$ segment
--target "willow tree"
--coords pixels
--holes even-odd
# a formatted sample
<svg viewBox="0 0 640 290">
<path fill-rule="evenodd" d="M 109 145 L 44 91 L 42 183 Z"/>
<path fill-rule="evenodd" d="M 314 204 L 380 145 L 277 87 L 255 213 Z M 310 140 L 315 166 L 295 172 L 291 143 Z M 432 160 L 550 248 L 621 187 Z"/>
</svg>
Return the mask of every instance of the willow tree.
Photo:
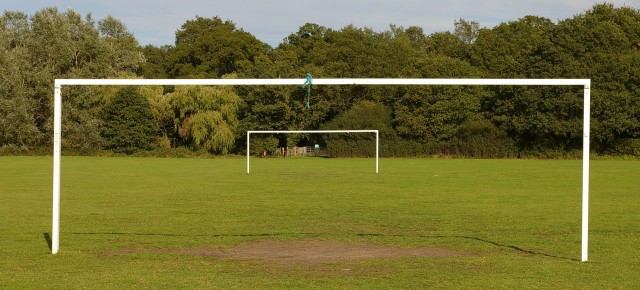
<svg viewBox="0 0 640 290">
<path fill-rule="evenodd" d="M 174 125 L 180 138 L 181 143 L 189 146 L 197 150 L 203 149 L 213 153 L 227 154 L 232 148 L 235 141 L 234 133 L 238 125 L 237 114 L 241 100 L 232 87 L 216 86 L 177 86 L 175 91 L 167 95 L 175 114 Z"/>
</svg>

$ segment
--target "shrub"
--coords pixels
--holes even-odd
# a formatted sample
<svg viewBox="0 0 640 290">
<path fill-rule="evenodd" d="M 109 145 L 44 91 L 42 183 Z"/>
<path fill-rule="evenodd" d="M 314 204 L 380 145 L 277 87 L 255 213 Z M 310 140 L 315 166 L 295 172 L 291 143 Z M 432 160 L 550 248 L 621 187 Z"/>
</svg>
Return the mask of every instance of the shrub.
<svg viewBox="0 0 640 290">
<path fill-rule="evenodd" d="M 117 92 L 113 100 L 105 107 L 104 118 L 104 127 L 100 133 L 104 139 L 105 148 L 118 153 L 123 153 L 130 154 L 140 150 L 147 150 L 151 149 L 158 130 L 158 126 L 153 117 L 150 106 L 146 98 L 140 94 L 136 88 L 132 87 L 127 87 Z"/>
<path fill-rule="evenodd" d="M 506 133 L 501 130 L 488 120 L 476 120 L 474 121 L 468 121 L 462 124 L 457 130 L 454 138 L 449 143 L 454 154 L 465 157 L 482 158 L 494 158 L 515 157 L 517 151 L 514 141 L 507 137 Z"/>
<path fill-rule="evenodd" d="M 279 141 L 276 137 L 272 136 L 256 136 L 251 138 L 251 155 L 261 155 L 264 150 L 269 154 L 277 154 L 279 147 Z"/>
</svg>

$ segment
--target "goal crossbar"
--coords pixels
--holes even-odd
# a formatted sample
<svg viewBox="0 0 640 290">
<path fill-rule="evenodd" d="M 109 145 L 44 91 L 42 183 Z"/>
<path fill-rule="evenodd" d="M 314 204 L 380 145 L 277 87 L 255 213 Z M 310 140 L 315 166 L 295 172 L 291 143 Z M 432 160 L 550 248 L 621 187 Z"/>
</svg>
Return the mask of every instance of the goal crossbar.
<svg viewBox="0 0 640 290">
<path fill-rule="evenodd" d="M 342 78 L 338 79 L 334 78 L 315 78 L 311 81 L 313 85 L 530 85 L 537 86 L 541 85 L 580 86 L 590 84 L 590 79 L 436 79 L 414 78 L 399 79 L 387 78 Z M 134 85 L 138 86 L 143 85 L 226 85 L 304 85 L 307 79 L 55 79 L 55 86 L 61 86 L 70 85 L 77 86 L 120 85 Z"/>
<path fill-rule="evenodd" d="M 583 157 L 582 180 L 582 225 L 581 260 L 586 263 L 588 255 L 588 217 L 589 195 L 589 173 L 591 85 L 591 79 L 437 79 L 415 78 L 406 79 L 392 78 L 345 78 L 339 79 L 333 78 L 321 79 L 312 79 L 312 85 L 482 85 L 493 86 L 506 85 L 529 86 L 582 86 L 584 98 L 583 117 Z M 307 79 L 302 78 L 298 79 L 55 79 L 54 92 L 53 179 L 52 247 L 52 254 L 58 253 L 59 247 L 60 193 L 61 124 L 62 104 L 62 86 L 93 86 L 110 85 L 121 86 L 134 85 L 138 86 L 143 85 L 241 85 L 304 85 Z"/>
<path fill-rule="evenodd" d="M 250 135 L 253 134 L 303 134 L 326 133 L 375 133 L 376 142 L 375 159 L 375 173 L 379 173 L 379 130 L 251 130 L 247 132 L 247 174 L 250 174 Z"/>
</svg>

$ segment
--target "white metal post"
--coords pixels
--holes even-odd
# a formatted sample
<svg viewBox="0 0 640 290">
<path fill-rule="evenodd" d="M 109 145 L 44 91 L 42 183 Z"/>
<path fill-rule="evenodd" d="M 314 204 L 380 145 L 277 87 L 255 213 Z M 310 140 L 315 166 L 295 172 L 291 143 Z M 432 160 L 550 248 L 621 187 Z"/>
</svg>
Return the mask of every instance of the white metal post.
<svg viewBox="0 0 640 290">
<path fill-rule="evenodd" d="M 588 228 L 589 206 L 589 180 L 590 140 L 590 108 L 591 104 L 590 97 L 590 80 L 584 85 L 584 89 L 583 130 L 583 161 L 582 192 L 582 234 L 581 261 L 586 262 L 588 258 Z"/>
<path fill-rule="evenodd" d="M 379 131 L 377 130 L 375 131 L 376 137 L 376 173 L 379 173 L 379 139 Z"/>
<path fill-rule="evenodd" d="M 61 87 L 56 84 L 54 94 L 54 121 L 53 168 L 53 196 L 52 219 L 51 248 L 52 254 L 56 254 L 59 250 L 60 215 L 60 180 L 61 146 L 61 124 L 62 102 Z"/>
<path fill-rule="evenodd" d="M 247 174 L 250 174 L 250 133 L 248 130 L 247 135 L 247 149 L 246 147 L 247 153 Z"/>
</svg>

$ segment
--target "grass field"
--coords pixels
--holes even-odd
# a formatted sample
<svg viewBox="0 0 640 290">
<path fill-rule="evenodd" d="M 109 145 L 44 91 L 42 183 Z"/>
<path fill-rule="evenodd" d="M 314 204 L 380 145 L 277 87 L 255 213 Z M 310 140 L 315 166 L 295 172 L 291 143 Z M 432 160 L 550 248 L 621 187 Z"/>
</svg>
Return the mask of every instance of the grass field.
<svg viewBox="0 0 640 290">
<path fill-rule="evenodd" d="M 380 174 L 374 174 L 374 159 L 326 159 L 322 158 L 252 159 L 251 175 L 246 174 L 245 159 L 186 159 L 63 157 L 60 254 L 50 255 L 52 161 L 51 157 L 0 157 L 0 289 L 39 288 L 51 289 L 226 288 L 274 289 L 299 288 L 339 289 L 406 288 L 526 288 L 563 289 L 640 288 L 640 161 L 592 160 L 589 263 L 580 263 L 581 161 L 567 160 L 380 159 Z M 259 241 L 275 241 L 285 243 L 325 241 L 345 245 L 410 249 L 447 249 L 464 254 L 439 257 L 387 257 L 313 263 L 286 263 L 265 259 L 235 259 L 196 254 L 204 248 L 227 253 Z"/>
</svg>

